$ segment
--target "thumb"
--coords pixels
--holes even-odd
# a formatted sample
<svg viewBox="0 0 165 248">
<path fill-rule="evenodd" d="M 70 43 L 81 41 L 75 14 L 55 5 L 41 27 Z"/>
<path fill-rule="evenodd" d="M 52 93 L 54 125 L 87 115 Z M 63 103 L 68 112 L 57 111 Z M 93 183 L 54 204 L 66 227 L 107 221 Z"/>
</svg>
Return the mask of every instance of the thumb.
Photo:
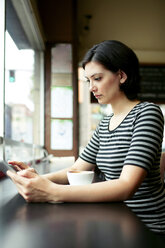
<svg viewBox="0 0 165 248">
<path fill-rule="evenodd" d="M 32 169 L 28 169 L 26 170 L 22 170 L 17 172 L 18 175 L 28 178 L 35 178 L 37 175 L 33 169 L 31 170 Z"/>
</svg>

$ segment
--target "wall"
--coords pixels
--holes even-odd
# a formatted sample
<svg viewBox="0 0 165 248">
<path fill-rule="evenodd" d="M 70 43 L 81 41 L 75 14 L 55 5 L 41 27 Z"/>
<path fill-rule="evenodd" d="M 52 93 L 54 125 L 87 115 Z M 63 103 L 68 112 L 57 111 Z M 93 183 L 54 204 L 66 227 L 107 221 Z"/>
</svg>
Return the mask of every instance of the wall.
<svg viewBox="0 0 165 248">
<path fill-rule="evenodd" d="M 45 42 L 53 43 L 54 42 L 72 42 L 73 40 L 73 28 L 74 2 L 76 1 L 72 0 L 32 0 L 32 2 L 36 2 L 36 4 L 40 18 L 42 26 L 45 36 Z"/>
<path fill-rule="evenodd" d="M 140 62 L 158 62 L 165 63 L 165 35 L 164 31 L 165 23 L 164 13 L 165 9 L 165 1 L 163 0 L 116 0 L 78 0 L 78 19 L 79 51 L 79 60 L 80 60 L 88 48 L 89 48 L 94 44 L 106 39 L 116 39 L 121 41 L 125 43 L 133 49 L 137 54 L 139 58 Z M 86 15 L 91 15 L 93 18 L 86 18 Z M 87 25 L 89 29 L 86 28 Z"/>
</svg>

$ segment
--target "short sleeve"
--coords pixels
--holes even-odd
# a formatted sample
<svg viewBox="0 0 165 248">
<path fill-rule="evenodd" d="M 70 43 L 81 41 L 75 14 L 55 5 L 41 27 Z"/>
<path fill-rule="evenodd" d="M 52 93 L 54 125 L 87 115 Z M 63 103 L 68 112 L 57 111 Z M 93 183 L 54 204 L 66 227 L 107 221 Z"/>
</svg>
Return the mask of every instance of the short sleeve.
<svg viewBox="0 0 165 248">
<path fill-rule="evenodd" d="M 132 139 L 131 144 L 124 162 L 124 165 L 134 165 L 139 166 L 149 171 L 154 163 L 155 163 L 157 158 L 159 159 L 160 152 L 161 152 L 163 136 L 164 124 L 164 120 L 163 115 L 159 106 L 150 103 L 141 109 L 137 115 L 134 122 L 134 127 Z"/>
<path fill-rule="evenodd" d="M 99 149 L 99 124 L 98 126 L 93 134 L 91 139 L 90 140 L 88 144 L 82 153 L 81 152 L 80 158 L 90 163 L 95 164 L 96 164 L 96 156 Z"/>
</svg>

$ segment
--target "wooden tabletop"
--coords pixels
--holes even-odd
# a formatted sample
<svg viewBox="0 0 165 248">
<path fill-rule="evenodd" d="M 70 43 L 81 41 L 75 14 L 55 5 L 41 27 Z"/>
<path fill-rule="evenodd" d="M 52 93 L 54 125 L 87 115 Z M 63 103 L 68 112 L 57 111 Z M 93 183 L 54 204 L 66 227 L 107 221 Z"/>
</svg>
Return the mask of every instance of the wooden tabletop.
<svg viewBox="0 0 165 248">
<path fill-rule="evenodd" d="M 154 247 L 158 248 L 162 247 L 153 233 L 149 231 L 124 203 L 94 203 L 90 204 L 84 203 L 62 203 L 58 204 L 42 203 L 26 203 L 24 199 L 19 195 L 15 194 L 16 195 L 4 204 L 0 206 L 0 247 L 3 248 L 79 248 L 83 247 L 86 248 L 133 248 L 149 248 Z"/>
</svg>

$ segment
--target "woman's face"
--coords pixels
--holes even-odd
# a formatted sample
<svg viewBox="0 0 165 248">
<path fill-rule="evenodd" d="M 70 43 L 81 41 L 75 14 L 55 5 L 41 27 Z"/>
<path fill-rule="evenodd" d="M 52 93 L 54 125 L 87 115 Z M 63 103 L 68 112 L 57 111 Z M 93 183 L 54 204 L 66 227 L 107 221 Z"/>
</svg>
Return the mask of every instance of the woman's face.
<svg viewBox="0 0 165 248">
<path fill-rule="evenodd" d="M 85 67 L 85 76 L 90 84 L 90 90 L 94 95 L 100 104 L 111 104 L 119 98 L 123 93 L 120 89 L 119 87 L 121 78 L 121 76 L 120 72 L 114 73 L 109 70 L 108 70 L 102 65 L 100 63 L 91 61 L 92 62 L 87 63 Z"/>
</svg>

